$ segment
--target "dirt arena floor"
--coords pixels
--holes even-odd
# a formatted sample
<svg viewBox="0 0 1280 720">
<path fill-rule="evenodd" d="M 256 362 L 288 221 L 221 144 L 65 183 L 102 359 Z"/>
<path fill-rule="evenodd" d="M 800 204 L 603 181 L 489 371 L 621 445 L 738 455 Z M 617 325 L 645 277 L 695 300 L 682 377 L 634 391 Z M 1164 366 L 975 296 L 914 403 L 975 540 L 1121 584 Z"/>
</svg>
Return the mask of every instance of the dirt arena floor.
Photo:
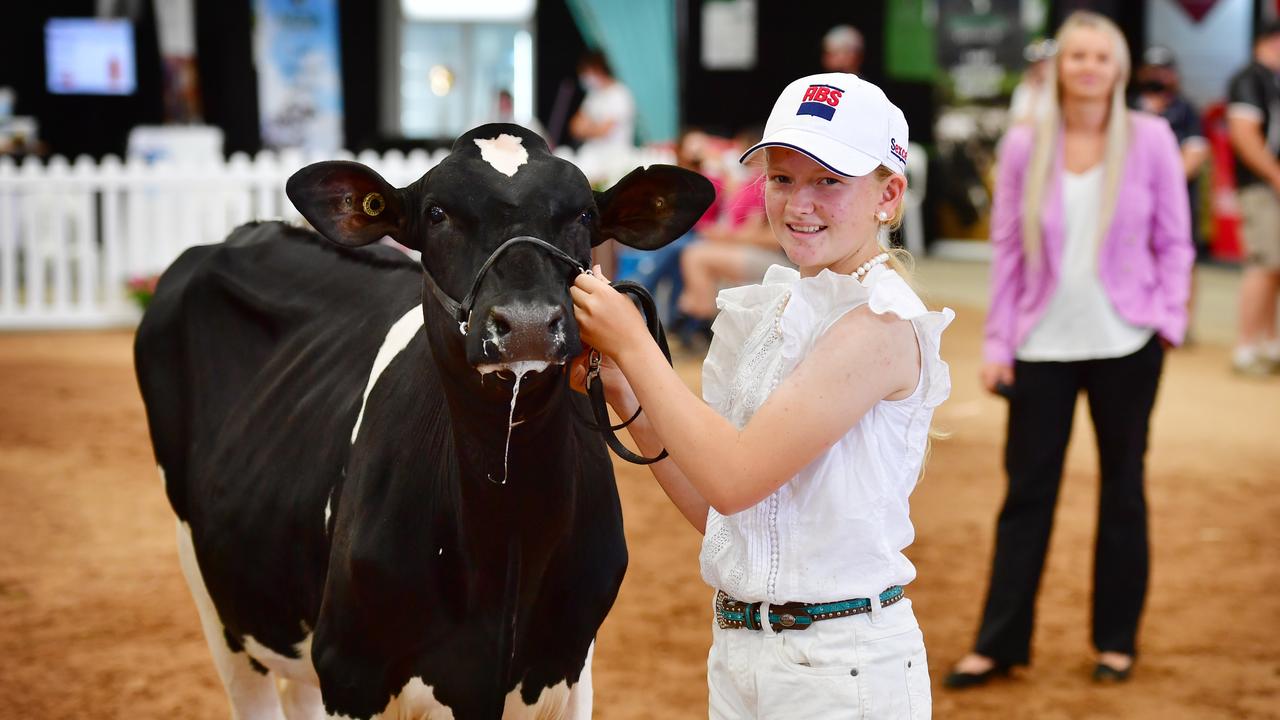
<svg viewBox="0 0 1280 720">
<path fill-rule="evenodd" d="M 1153 575 L 1141 643 L 1143 654 L 1130 684 L 1097 688 L 1089 682 L 1088 607 L 1097 482 L 1090 426 L 1081 404 L 1039 609 L 1033 667 L 988 688 L 955 695 L 938 687 L 945 669 L 971 642 L 984 590 L 995 516 L 1004 489 L 999 463 L 1004 413 L 1000 400 L 982 395 L 976 382 L 981 312 L 961 310 L 943 345 L 953 373 L 955 392 L 936 418 L 952 438 L 935 444 L 926 479 L 911 500 L 918 538 L 910 552 L 920 577 L 909 589 L 928 644 L 937 718 L 1130 718 L 1137 719 L 1280 718 L 1280 379 L 1248 382 L 1228 375 L 1225 349 L 1207 344 L 1178 352 L 1170 359 L 1155 416 L 1148 479 L 1154 553 Z M 226 718 L 228 711 L 178 567 L 172 519 L 155 470 L 132 370 L 130 333 L 0 334 L 0 718 Z M 599 635 L 595 662 L 596 718 L 615 720 L 705 717 L 704 657 L 709 641 L 706 588 L 697 575 L 698 535 L 678 517 L 644 470 L 618 465 L 632 560 L 618 603 Z M 697 362 L 685 360 L 680 370 L 696 384 Z"/>
</svg>

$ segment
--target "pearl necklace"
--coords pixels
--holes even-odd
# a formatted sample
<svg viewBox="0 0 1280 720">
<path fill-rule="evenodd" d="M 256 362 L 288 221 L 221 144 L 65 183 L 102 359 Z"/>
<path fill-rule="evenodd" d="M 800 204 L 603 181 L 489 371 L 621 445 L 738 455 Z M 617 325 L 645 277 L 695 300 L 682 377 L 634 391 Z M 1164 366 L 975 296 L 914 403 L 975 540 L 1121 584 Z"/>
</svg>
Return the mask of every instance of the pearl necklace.
<svg viewBox="0 0 1280 720">
<path fill-rule="evenodd" d="M 885 263 L 889 261 L 890 257 L 889 253 L 881 253 L 863 264 L 855 270 L 853 274 L 856 279 L 861 281 L 872 268 Z"/>
</svg>

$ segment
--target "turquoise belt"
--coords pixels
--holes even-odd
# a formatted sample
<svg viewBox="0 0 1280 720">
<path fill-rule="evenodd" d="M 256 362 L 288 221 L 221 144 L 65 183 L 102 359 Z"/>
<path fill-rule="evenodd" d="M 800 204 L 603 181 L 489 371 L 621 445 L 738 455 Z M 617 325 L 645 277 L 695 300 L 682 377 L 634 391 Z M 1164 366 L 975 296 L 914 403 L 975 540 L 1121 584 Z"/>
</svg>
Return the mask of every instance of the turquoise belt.
<svg viewBox="0 0 1280 720">
<path fill-rule="evenodd" d="M 872 612 L 872 601 L 866 597 L 846 600 L 813 604 L 793 602 L 769 605 L 768 621 L 774 631 L 808 629 L 814 622 Z M 715 604 L 718 627 L 722 629 L 762 630 L 761 602 L 748 603 L 737 600 L 718 590 L 716 595 Z M 895 604 L 905 596 L 902 586 L 893 586 L 880 593 L 878 598 L 879 606 L 886 607 Z"/>
</svg>

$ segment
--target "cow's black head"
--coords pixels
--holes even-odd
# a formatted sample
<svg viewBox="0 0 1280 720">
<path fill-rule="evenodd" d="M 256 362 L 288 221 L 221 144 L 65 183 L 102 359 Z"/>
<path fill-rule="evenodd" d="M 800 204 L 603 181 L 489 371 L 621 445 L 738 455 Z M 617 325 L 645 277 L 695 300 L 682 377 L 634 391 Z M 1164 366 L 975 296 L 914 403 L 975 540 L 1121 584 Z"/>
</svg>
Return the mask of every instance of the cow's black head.
<svg viewBox="0 0 1280 720">
<path fill-rule="evenodd" d="M 635 249 L 658 249 L 686 232 L 714 199 L 714 189 L 703 176 L 672 166 L 657 165 L 635 170 L 608 190 L 595 192 L 575 165 L 554 156 L 540 137 L 520 126 L 493 123 L 475 129 L 458 138 L 450 155 L 411 186 L 395 189 L 370 168 L 354 162 L 336 161 L 313 164 L 295 173 L 287 183 L 287 194 L 304 217 L 327 239 L 344 246 L 363 246 L 386 236 L 421 252 L 424 270 L 447 296 L 462 302 L 488 258 L 505 242 L 516 237 L 535 237 L 561 250 L 582 267 L 589 267 L 591 248 L 611 237 Z M 427 319 L 434 324 L 448 324 L 453 335 L 464 334 L 466 363 L 477 368 L 509 367 L 516 363 L 560 364 L 581 350 L 567 289 L 578 269 L 532 242 L 512 245 L 494 260 L 476 291 L 468 322 L 462 326 L 427 294 Z"/>
</svg>

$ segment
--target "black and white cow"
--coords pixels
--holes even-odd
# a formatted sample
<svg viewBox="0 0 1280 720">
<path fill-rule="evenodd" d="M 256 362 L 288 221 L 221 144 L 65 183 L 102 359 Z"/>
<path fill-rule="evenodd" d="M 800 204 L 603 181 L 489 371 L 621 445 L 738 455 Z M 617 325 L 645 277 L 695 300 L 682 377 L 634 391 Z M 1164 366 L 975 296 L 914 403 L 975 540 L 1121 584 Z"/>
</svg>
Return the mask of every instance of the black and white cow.
<svg viewBox="0 0 1280 720">
<path fill-rule="evenodd" d="M 607 191 L 594 193 L 577 167 L 552 155 L 539 137 L 515 125 L 485 125 L 462 136 L 449 156 L 414 184 L 398 190 L 357 162 L 327 162 L 306 167 L 289 180 L 288 196 L 322 236 L 274 222 L 239 227 L 223 244 L 190 248 L 165 272 L 136 336 L 136 366 L 155 451 L 176 516 L 181 560 L 219 674 L 238 718 L 587 718 L 591 707 L 590 661 L 595 633 L 615 599 L 627 561 L 617 489 L 602 440 L 571 419 L 571 403 L 586 403 L 563 382 L 563 366 L 581 350 L 567 288 L 595 245 L 608 238 L 651 250 L 684 233 L 711 202 L 713 190 L 703 177 L 667 165 L 638 170 Z M 363 247 L 386 235 L 422 252 L 421 265 L 382 245 Z M 443 303 L 467 297 L 477 275 L 482 275 L 463 325 Z"/>
</svg>

